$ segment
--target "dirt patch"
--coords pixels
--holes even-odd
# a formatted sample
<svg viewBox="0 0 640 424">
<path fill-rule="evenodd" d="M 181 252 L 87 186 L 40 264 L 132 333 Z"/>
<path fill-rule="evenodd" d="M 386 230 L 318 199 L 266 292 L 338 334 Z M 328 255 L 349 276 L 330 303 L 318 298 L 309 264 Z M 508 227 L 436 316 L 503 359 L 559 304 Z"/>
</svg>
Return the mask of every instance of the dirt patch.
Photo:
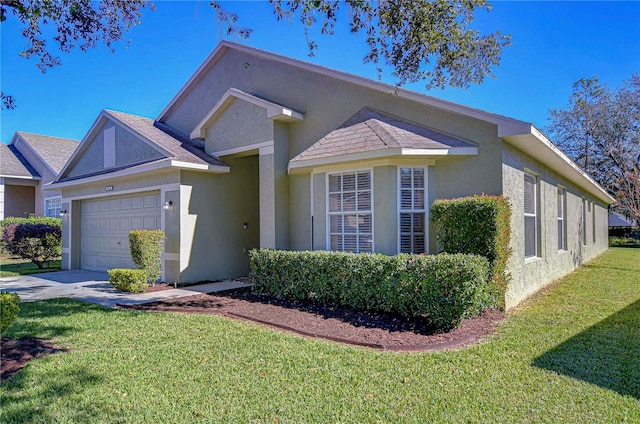
<svg viewBox="0 0 640 424">
<path fill-rule="evenodd" d="M 2 337 L 0 344 L 0 381 L 4 381 L 10 378 L 26 365 L 30 360 L 66 350 L 57 348 L 47 342 L 46 340 L 37 338 L 26 338 L 14 339 Z"/>
<path fill-rule="evenodd" d="M 154 285 L 150 286 L 146 288 L 145 293 L 148 293 L 161 291 L 173 289 L 176 288 L 172 285 L 165 283 L 157 283 Z"/>
<path fill-rule="evenodd" d="M 461 326 L 445 333 L 431 327 L 422 319 L 408 319 L 397 315 L 362 312 L 343 307 L 330 307 L 309 302 L 282 300 L 271 297 L 236 291 L 223 294 L 202 294 L 139 305 L 118 305 L 118 307 L 137 310 L 191 313 L 215 314 L 252 321 L 310 337 L 316 337 L 349 344 L 364 346 L 385 350 L 404 350 L 409 351 L 438 350 L 462 347 L 475 343 L 492 333 L 504 316 L 502 312 L 495 310 L 487 310 L 479 317 L 463 320 Z"/>
</svg>

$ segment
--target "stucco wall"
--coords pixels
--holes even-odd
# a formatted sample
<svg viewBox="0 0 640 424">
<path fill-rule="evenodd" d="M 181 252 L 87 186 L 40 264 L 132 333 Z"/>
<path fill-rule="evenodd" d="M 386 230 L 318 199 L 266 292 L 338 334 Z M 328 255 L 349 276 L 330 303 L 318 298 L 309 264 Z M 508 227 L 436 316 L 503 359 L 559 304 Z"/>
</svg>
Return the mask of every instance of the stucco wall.
<svg viewBox="0 0 640 424">
<path fill-rule="evenodd" d="M 267 118 L 266 109 L 254 105 L 242 100 L 236 99 L 224 110 L 218 118 L 206 131 L 205 148 L 207 152 L 217 152 L 242 147 L 267 141 L 273 141 L 273 121 Z"/>
<path fill-rule="evenodd" d="M 139 163 L 164 157 L 161 153 L 144 142 L 121 126 L 108 119 L 106 123 L 99 127 L 95 137 L 86 143 L 84 149 L 82 156 L 71 165 L 64 174 L 64 177 L 73 177 L 93 173 L 104 168 L 104 130 L 115 127 L 115 167 L 120 167 L 125 165 Z"/>
<path fill-rule="evenodd" d="M 214 280 L 248 275 L 249 268 L 248 251 L 259 246 L 259 204 L 258 181 L 258 156 L 250 156 L 242 158 L 228 160 L 231 169 L 230 173 L 217 175 L 185 171 L 181 171 L 181 242 L 180 246 L 181 276 L 181 283 L 196 282 L 202 280 Z"/>
<path fill-rule="evenodd" d="M 34 210 L 36 215 L 45 215 L 46 213 L 44 202 L 45 198 L 59 196 L 61 193 L 55 190 L 47 190 L 45 184 L 46 184 L 54 180 L 57 175 L 50 170 L 21 138 L 18 138 L 14 145 L 31 165 L 34 167 L 41 177 L 38 184 L 38 187 L 35 191 L 35 199 Z"/>
<path fill-rule="evenodd" d="M 37 189 L 35 186 L 22 185 L 4 184 L 4 217 L 25 217 L 35 213 L 35 204 L 34 200 Z"/>
<path fill-rule="evenodd" d="M 509 266 L 511 280 L 506 297 L 507 308 L 512 307 L 547 284 L 573 270 L 586 261 L 596 256 L 608 248 L 607 227 L 607 209 L 605 204 L 589 196 L 585 192 L 536 161 L 505 143 L 503 172 L 504 186 L 504 195 L 509 199 L 512 209 L 512 239 L 511 244 L 513 251 Z M 525 170 L 538 176 L 539 200 L 539 250 L 538 257 L 525 259 L 524 250 L 524 174 Z M 558 224 L 557 199 L 558 185 L 566 189 L 566 221 L 567 241 L 566 250 L 558 251 Z M 582 204 L 583 198 L 592 203 L 595 214 L 596 237 L 594 244 L 592 231 L 593 217 L 587 212 L 587 244 L 582 243 Z"/>
<path fill-rule="evenodd" d="M 287 155 L 279 155 L 284 145 L 281 141 L 275 144 L 276 156 L 274 164 L 260 164 L 265 170 L 272 165 L 275 180 L 278 184 L 275 195 L 283 199 L 288 194 L 287 208 L 280 208 L 274 219 L 279 223 L 275 237 L 290 239 L 278 241 L 278 247 L 310 245 L 310 215 L 309 188 L 302 184 L 291 184 L 285 189 L 285 163 L 339 126 L 363 107 L 369 106 L 478 145 L 478 156 L 467 158 L 443 158 L 436 161 L 430 181 L 430 199 L 457 197 L 481 193 L 499 194 L 502 188 L 501 171 L 501 144 L 497 136 L 497 126 L 482 121 L 402 99 L 392 93 L 377 91 L 277 62 L 251 56 L 235 51 L 228 51 L 200 81 L 197 89 L 189 93 L 183 102 L 168 115 L 166 123 L 188 134 L 231 86 L 304 113 L 304 121 L 286 124 L 275 122 L 273 139 L 278 138 L 278 132 L 287 136 Z M 220 118 L 219 128 L 213 127 L 207 134 L 207 150 L 239 147 L 258 142 L 268 138 L 262 114 L 244 102 L 234 101 Z M 384 252 L 393 252 L 391 246 L 396 244 L 397 234 L 391 234 L 391 229 L 398 227 L 395 217 L 385 224 L 386 231 L 375 240 Z M 319 225 L 326 224 L 316 211 L 314 215 L 314 248 L 324 245 L 317 235 Z M 387 194 L 377 193 L 395 202 L 396 188 Z M 388 206 L 388 200 L 378 202 L 376 209 Z M 217 138 L 216 131 L 227 137 L 224 141 Z M 288 225 L 280 224 L 288 214 Z M 379 226 L 384 215 L 375 219 Z M 318 201 L 324 201 L 322 196 L 314 204 L 319 207 Z M 316 188 L 315 197 L 320 196 Z"/>
</svg>

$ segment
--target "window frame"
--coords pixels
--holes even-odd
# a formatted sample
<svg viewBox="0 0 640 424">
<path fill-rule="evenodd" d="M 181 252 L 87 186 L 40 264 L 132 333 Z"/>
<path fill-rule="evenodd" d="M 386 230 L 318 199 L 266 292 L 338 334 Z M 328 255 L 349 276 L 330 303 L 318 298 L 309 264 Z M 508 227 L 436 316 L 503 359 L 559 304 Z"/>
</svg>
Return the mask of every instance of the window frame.
<svg viewBox="0 0 640 424">
<path fill-rule="evenodd" d="M 539 201 L 539 175 L 525 169 L 523 177 L 523 221 L 524 243 L 524 256 L 525 260 L 532 260 L 541 257 L 539 234 L 540 224 Z M 533 179 L 533 213 L 529 213 L 525 211 L 524 186 L 527 176 L 532 177 Z M 525 230 L 526 226 L 526 217 L 533 217 L 534 225 L 534 250 L 533 255 L 527 255 L 527 235 Z"/>
<path fill-rule="evenodd" d="M 59 218 L 62 210 L 62 197 L 63 196 L 59 195 L 58 196 L 54 196 L 48 197 L 44 199 L 44 216 L 49 217 L 54 217 Z M 53 215 L 49 215 L 49 206 L 48 206 L 50 201 L 56 201 L 54 200 L 59 200 L 59 207 L 54 208 L 59 210 L 58 211 L 57 213 Z"/>
<path fill-rule="evenodd" d="M 345 233 L 342 227 L 343 245 L 343 250 L 336 250 L 343 252 L 352 252 L 349 250 L 344 250 L 344 234 L 356 234 L 356 253 L 375 253 L 375 245 L 374 198 L 374 175 L 373 168 L 358 168 L 331 172 L 327 172 L 325 176 L 326 228 L 326 249 L 332 252 L 331 243 L 331 236 L 336 234 L 331 232 L 331 216 L 342 215 L 340 216 L 351 215 L 370 215 L 371 219 L 371 251 L 361 251 L 359 245 L 360 234 L 357 228 L 355 233 Z M 358 190 L 357 187 L 357 174 L 366 172 L 369 173 L 370 181 L 370 208 L 367 210 L 357 210 L 357 206 L 355 211 L 330 211 L 330 194 L 338 193 L 330 191 L 330 176 L 354 174 L 356 181 L 356 188 L 355 192 L 357 197 Z M 343 189 L 339 192 L 343 194 Z"/>
<path fill-rule="evenodd" d="M 559 209 L 560 204 L 562 208 L 561 212 L 558 208 L 557 217 L 558 225 L 558 229 L 562 228 L 562 234 L 558 234 L 558 251 L 560 252 L 567 251 L 567 210 L 566 212 L 567 204 L 567 191 L 565 187 L 559 185 L 557 188 L 557 205 Z"/>
<path fill-rule="evenodd" d="M 410 165 L 404 166 L 398 165 L 397 171 L 397 253 L 417 253 L 413 250 L 414 238 L 413 227 L 411 233 L 402 233 L 402 214 L 410 214 L 412 215 L 422 213 L 424 221 L 423 223 L 424 233 L 424 252 L 417 252 L 429 254 L 429 229 L 428 225 L 429 221 L 428 215 L 429 211 L 427 206 L 428 204 L 428 166 L 414 166 Z M 413 202 L 415 186 L 414 173 L 415 168 L 423 171 L 423 190 L 424 201 L 423 208 L 414 208 Z M 412 204 L 411 209 L 402 209 L 402 190 L 410 189 L 412 192 Z M 411 169 L 411 188 L 406 188 L 402 187 L 402 169 Z M 411 235 L 412 252 L 402 252 L 402 236 L 407 234 Z"/>
</svg>

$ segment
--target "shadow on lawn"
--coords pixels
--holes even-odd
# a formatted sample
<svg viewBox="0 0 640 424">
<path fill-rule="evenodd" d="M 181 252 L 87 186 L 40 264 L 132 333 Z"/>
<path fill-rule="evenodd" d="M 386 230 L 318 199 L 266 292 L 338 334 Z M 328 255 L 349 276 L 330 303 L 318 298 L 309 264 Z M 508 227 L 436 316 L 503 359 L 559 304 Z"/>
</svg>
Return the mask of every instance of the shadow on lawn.
<svg viewBox="0 0 640 424">
<path fill-rule="evenodd" d="M 537 367 L 545 369 L 593 384 L 640 400 L 640 300 L 639 300 L 552 349 L 534 360 L 532 364 Z"/>
</svg>

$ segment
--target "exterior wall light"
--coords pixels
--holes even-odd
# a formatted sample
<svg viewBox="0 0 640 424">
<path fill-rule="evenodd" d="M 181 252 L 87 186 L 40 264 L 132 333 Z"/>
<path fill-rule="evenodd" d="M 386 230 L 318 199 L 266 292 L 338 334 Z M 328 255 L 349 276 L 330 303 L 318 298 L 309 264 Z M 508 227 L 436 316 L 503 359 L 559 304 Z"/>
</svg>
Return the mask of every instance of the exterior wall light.
<svg viewBox="0 0 640 424">
<path fill-rule="evenodd" d="M 66 216 L 68 212 L 67 211 L 66 209 L 60 211 L 60 216 L 62 217 Z"/>
<path fill-rule="evenodd" d="M 171 200 L 164 203 L 163 208 L 164 210 L 168 210 L 172 209 L 173 203 Z"/>
</svg>

